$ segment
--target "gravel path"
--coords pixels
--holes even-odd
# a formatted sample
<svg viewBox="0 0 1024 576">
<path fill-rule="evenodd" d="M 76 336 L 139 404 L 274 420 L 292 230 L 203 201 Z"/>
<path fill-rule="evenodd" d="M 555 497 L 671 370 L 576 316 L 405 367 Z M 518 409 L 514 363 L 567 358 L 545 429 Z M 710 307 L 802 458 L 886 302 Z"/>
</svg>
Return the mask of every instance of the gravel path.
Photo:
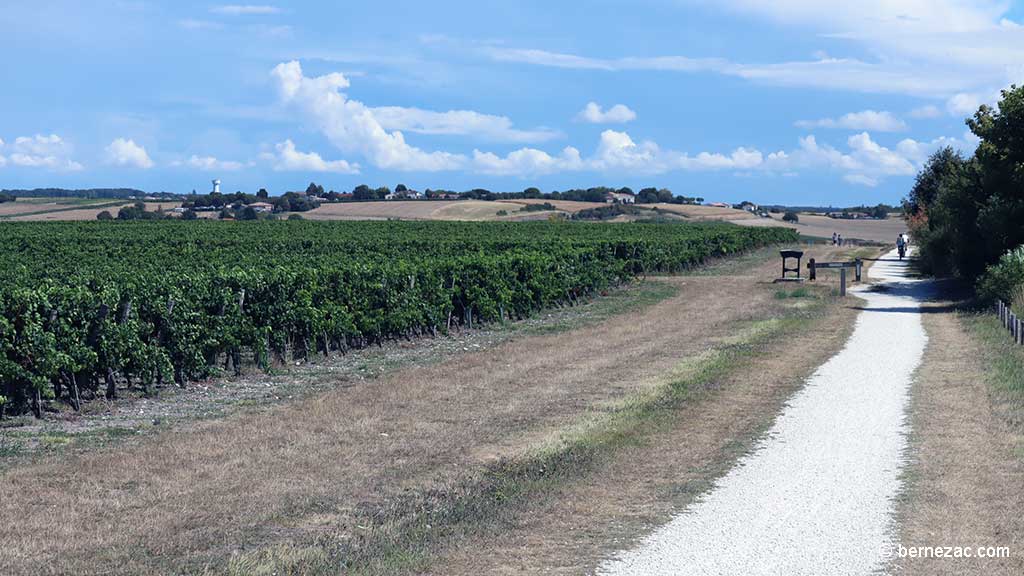
<svg viewBox="0 0 1024 576">
<path fill-rule="evenodd" d="M 706 497 L 646 538 L 637 549 L 626 552 L 599 567 L 599 575 L 735 574 L 739 575 L 870 574 L 884 566 L 894 530 L 892 515 L 906 448 L 906 412 L 912 374 L 920 362 L 927 341 L 917 303 L 925 287 L 906 278 L 906 264 L 899 261 L 893 251 L 871 266 L 868 276 L 883 281 L 881 290 L 855 289 L 867 303 L 845 348 L 819 368 L 790 402 L 754 452 L 740 461 Z"/>
</svg>

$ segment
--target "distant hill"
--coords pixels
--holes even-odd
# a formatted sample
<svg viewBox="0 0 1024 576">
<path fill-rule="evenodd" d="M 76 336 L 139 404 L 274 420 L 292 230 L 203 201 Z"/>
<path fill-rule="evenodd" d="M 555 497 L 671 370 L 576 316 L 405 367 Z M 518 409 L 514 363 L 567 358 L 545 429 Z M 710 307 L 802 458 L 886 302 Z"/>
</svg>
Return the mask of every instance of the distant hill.
<svg viewBox="0 0 1024 576">
<path fill-rule="evenodd" d="M 18 197 L 43 197 L 66 198 L 99 198 L 122 199 L 150 197 L 172 200 L 178 199 L 178 195 L 166 192 L 148 193 L 137 189 L 125 188 L 70 189 L 54 188 L 37 188 L 29 190 L 22 189 L 0 190 L 0 194 Z"/>
</svg>

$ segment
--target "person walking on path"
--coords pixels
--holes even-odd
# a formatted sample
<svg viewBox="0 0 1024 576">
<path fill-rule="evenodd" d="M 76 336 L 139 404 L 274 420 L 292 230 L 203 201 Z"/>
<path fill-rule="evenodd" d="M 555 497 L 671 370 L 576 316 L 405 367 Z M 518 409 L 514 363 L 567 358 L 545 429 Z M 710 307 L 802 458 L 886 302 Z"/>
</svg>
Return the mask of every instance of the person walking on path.
<svg viewBox="0 0 1024 576">
<path fill-rule="evenodd" d="M 837 233 L 835 232 L 833 232 L 832 239 L 832 244 L 833 246 L 837 245 Z"/>
</svg>

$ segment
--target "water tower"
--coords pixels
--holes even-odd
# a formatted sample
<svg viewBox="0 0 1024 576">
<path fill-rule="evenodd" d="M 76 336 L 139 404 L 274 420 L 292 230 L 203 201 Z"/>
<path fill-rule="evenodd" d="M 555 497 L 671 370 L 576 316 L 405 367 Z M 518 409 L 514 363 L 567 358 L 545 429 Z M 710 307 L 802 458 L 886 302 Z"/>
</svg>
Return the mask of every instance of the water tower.
<svg viewBox="0 0 1024 576">
<path fill-rule="evenodd" d="M 212 182 L 213 188 L 212 193 L 220 193 L 220 187 L 221 181 L 218 179 L 213 179 Z"/>
</svg>

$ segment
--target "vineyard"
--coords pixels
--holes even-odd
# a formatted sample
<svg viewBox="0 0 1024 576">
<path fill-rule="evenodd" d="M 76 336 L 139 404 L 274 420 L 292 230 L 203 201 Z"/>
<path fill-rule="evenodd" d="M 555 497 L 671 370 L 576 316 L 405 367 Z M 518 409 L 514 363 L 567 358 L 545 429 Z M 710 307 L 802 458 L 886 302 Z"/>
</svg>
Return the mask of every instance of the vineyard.
<svg viewBox="0 0 1024 576">
<path fill-rule="evenodd" d="M 162 385 L 184 386 L 227 369 L 239 372 L 246 363 L 265 369 L 284 361 L 378 344 L 386 340 L 441 333 L 482 323 L 525 317 L 548 306 L 574 303 L 583 296 L 647 273 L 680 271 L 714 257 L 796 239 L 796 232 L 780 228 L 743 228 L 726 224 L 639 224 L 396 222 L 282 222 L 238 223 L 165 221 L 161 222 L 6 223 L 0 227 L 0 413 L 40 412 L 46 400 L 58 400 L 78 409 L 83 401 L 101 396 L 115 397 L 119 388 L 130 387 L 149 394 Z"/>
</svg>

